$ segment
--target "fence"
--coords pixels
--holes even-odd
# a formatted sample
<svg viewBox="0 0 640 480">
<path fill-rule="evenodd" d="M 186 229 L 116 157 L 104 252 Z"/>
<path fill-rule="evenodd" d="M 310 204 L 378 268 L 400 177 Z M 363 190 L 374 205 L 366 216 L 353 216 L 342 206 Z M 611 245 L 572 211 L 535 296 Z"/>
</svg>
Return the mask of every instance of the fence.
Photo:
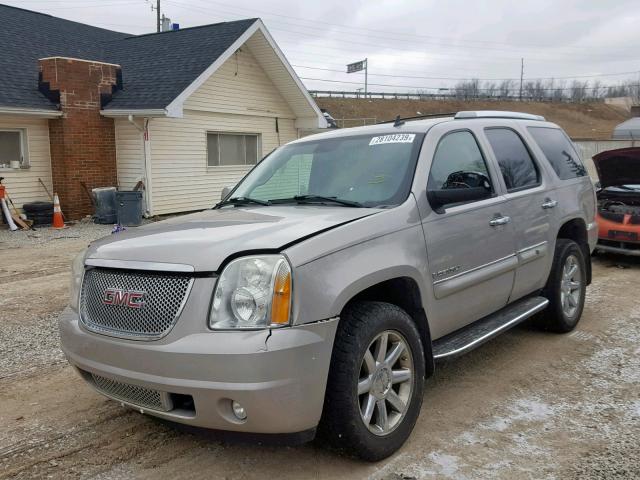
<svg viewBox="0 0 640 480">
<path fill-rule="evenodd" d="M 366 95 L 360 91 L 311 90 L 309 90 L 310 95 L 315 98 L 344 98 L 367 99 L 391 99 L 414 100 L 472 100 L 495 101 L 530 101 L 550 103 L 580 103 L 579 101 L 568 98 L 543 98 L 523 95 L 522 97 L 511 95 L 504 96 L 500 95 L 489 95 L 485 94 L 465 95 L 453 92 L 431 93 L 367 92 Z M 603 102 L 604 98 L 584 98 L 582 102 Z"/>
<path fill-rule="evenodd" d="M 362 118 L 334 118 L 334 122 L 335 121 L 338 128 L 346 128 L 362 126 L 373 125 L 377 123 L 377 117 L 364 117 Z"/>
<path fill-rule="evenodd" d="M 598 179 L 597 174 L 592 158 L 593 156 L 604 151 L 632 147 L 640 147 L 640 141 L 636 140 L 590 140 L 574 139 L 573 142 L 576 146 L 586 166 L 590 176 L 594 179 Z"/>
</svg>

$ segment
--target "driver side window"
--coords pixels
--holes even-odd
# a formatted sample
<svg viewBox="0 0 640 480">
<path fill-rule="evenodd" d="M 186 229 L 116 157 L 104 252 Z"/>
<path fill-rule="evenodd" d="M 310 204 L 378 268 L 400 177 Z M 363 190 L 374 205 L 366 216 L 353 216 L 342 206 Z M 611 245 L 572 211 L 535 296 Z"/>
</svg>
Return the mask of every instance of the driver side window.
<svg viewBox="0 0 640 480">
<path fill-rule="evenodd" d="M 431 191 L 439 190 L 466 189 L 484 187 L 493 192 L 493 188 L 485 161 L 473 134 L 468 131 L 458 131 L 445 135 L 440 141 L 435 152 L 428 181 L 427 189 Z"/>
</svg>

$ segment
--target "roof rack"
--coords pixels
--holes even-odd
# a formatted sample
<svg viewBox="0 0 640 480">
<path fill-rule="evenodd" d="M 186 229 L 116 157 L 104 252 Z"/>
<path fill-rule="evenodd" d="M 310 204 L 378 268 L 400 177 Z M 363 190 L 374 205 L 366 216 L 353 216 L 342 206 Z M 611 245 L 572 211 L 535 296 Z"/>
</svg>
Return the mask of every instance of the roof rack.
<svg viewBox="0 0 640 480">
<path fill-rule="evenodd" d="M 488 118 L 518 119 L 525 120 L 546 121 L 543 116 L 519 112 L 503 111 L 495 111 L 485 110 L 483 111 L 461 111 L 456 113 L 454 117 L 456 119 Z"/>
<path fill-rule="evenodd" d="M 445 113 L 441 113 L 427 114 L 415 116 L 407 117 L 401 117 L 398 115 L 395 119 L 386 121 L 379 122 L 376 124 L 385 124 L 392 123 L 400 125 L 406 121 L 416 120 L 429 118 L 448 117 L 452 117 L 456 115 L 456 112 L 447 112 Z"/>
</svg>

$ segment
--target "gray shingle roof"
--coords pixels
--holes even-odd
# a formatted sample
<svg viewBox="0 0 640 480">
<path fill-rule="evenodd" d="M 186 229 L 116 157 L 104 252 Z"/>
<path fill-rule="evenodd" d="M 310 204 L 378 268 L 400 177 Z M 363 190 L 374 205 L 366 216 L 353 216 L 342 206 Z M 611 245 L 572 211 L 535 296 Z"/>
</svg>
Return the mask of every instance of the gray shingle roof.
<svg viewBox="0 0 640 480">
<path fill-rule="evenodd" d="M 151 109 L 164 108 L 238 39 L 257 19 L 250 19 L 209 25 L 168 32 L 135 36 L 103 29 L 47 15 L 0 4 L 0 18 L 4 19 L 0 33 L 0 107 L 39 108 L 54 110 L 55 106 L 38 91 L 38 58 L 61 56 L 114 63 L 122 65 L 123 81 L 123 90 L 117 91 L 105 109 Z"/>
</svg>

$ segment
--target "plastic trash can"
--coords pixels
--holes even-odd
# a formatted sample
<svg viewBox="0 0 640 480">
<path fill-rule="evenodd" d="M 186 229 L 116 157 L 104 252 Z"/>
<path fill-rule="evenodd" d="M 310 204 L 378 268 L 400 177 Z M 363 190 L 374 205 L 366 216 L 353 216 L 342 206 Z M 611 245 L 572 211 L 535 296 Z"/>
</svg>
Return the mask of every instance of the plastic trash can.
<svg viewBox="0 0 640 480">
<path fill-rule="evenodd" d="M 129 226 L 139 226 L 142 222 L 142 207 L 143 191 L 117 191 L 116 196 L 117 220 L 120 225 Z"/>
<path fill-rule="evenodd" d="M 116 187 L 104 187 L 102 188 L 96 188 L 92 189 L 95 201 L 95 207 L 94 222 L 100 224 L 115 224 L 117 220 L 116 199 Z"/>
</svg>

